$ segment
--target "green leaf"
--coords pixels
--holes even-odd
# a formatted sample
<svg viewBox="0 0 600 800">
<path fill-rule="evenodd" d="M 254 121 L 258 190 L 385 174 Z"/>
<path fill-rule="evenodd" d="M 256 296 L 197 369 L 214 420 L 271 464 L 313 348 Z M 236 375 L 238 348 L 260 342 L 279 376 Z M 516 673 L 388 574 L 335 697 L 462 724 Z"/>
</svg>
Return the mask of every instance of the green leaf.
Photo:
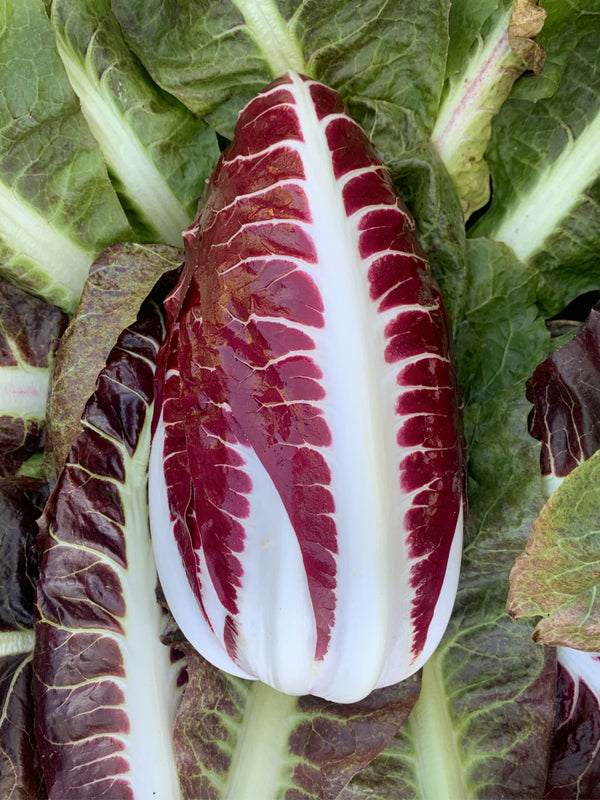
<svg viewBox="0 0 600 800">
<path fill-rule="evenodd" d="M 334 800 L 355 773 L 359 771 L 391 741 L 413 706 L 419 691 L 419 682 L 416 676 L 400 684 L 376 691 L 358 703 L 336 704 L 313 697 L 295 697 L 282 694 L 257 681 L 243 681 L 216 669 L 187 647 L 189 680 L 175 725 L 175 741 L 182 792 L 186 800 L 201 798 L 243 800 L 281 800 L 285 797 L 300 797 L 315 800 Z"/>
<path fill-rule="evenodd" d="M 536 306 L 537 274 L 535 270 L 526 268 L 506 245 L 484 239 L 469 239 L 467 243 L 467 277 L 464 302 L 464 316 L 457 336 L 456 347 L 460 386 L 465 403 L 480 403 L 529 378 L 539 361 L 546 356 L 549 346 L 549 334 Z"/>
<path fill-rule="evenodd" d="M 545 11 L 527 0 L 503 3 L 487 20 L 484 13 L 489 12 L 489 4 L 480 7 L 476 16 L 483 15 L 486 24 L 474 30 L 467 26 L 475 40 L 467 56 L 465 45 L 468 41 L 463 35 L 453 40 L 449 60 L 453 65 L 433 132 L 432 139 L 453 179 L 460 197 L 465 219 L 486 204 L 490 197 L 488 164 L 483 157 L 491 135 L 491 122 L 507 98 L 516 79 L 528 68 L 539 74 L 543 60 L 543 50 L 532 40 L 544 23 Z M 456 17 L 465 18 L 462 3 L 452 5 L 453 32 L 456 29 Z M 456 51 L 461 51 L 461 59 Z"/>
<path fill-rule="evenodd" d="M 110 9 L 110 1 L 82 0 L 53 0 L 52 13 L 58 48 L 71 82 L 80 100 L 83 113 L 101 149 L 110 172 L 126 207 L 137 221 L 138 235 L 145 241 L 160 241 L 177 246 L 182 244 L 182 232 L 194 219 L 198 200 L 218 157 L 216 136 L 183 105 L 154 85 L 124 41 L 118 24 Z"/>
<path fill-rule="evenodd" d="M 75 309 L 92 259 L 108 244 L 128 236 L 129 226 L 110 181 L 99 149 L 89 132 L 56 50 L 51 26 L 41 0 L 3 0 L 0 9 L 0 276 L 70 312 Z"/>
<path fill-rule="evenodd" d="M 113 0 L 112 7 L 129 43 L 158 84 L 181 99 L 195 113 L 205 118 L 225 136 L 231 136 L 239 109 L 268 82 L 289 69 L 303 72 L 334 87 L 347 100 L 354 97 L 388 102 L 414 111 L 428 130 L 432 128 L 441 93 L 447 45 L 449 2 L 441 0 L 426 6 L 416 2 L 372 0 L 358 4 L 341 4 L 335 0 L 300 2 L 296 0 L 215 3 L 184 0 L 176 3 L 159 0 Z"/>
<path fill-rule="evenodd" d="M 472 230 L 473 235 L 483 235 L 508 243 L 519 258 L 540 270 L 540 298 L 545 315 L 551 316 L 580 293 L 598 287 L 597 244 L 600 234 L 600 62 L 597 45 L 600 34 L 600 5 L 597 0 L 588 0 L 575 6 L 554 0 L 543 3 L 549 15 L 538 41 L 547 52 L 543 83 L 532 77 L 522 80 L 496 119 L 488 155 L 492 177 L 493 197 L 490 208 Z"/>
<path fill-rule="evenodd" d="M 516 561 L 511 574 L 511 588 L 507 608 L 513 617 L 531 616 L 541 617 L 534 632 L 535 640 L 548 645 L 560 645 L 592 652 L 597 651 L 600 637 L 600 532 L 598 521 L 600 514 L 600 450 L 571 472 L 552 494 L 533 525 L 526 549 Z"/>
</svg>

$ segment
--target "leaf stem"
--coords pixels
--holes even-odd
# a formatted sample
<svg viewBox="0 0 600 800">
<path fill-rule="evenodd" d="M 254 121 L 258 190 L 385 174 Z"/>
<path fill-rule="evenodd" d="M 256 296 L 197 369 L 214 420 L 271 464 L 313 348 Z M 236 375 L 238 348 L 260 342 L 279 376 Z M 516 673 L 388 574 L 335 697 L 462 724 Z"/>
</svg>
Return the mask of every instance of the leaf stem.
<svg viewBox="0 0 600 800">
<path fill-rule="evenodd" d="M 258 47 L 266 61 L 274 77 L 278 77 L 290 70 L 306 74 L 308 71 L 300 45 L 287 22 L 282 16 L 276 4 L 271 0 L 231 0 L 243 15 L 250 35 Z"/>
<path fill-rule="evenodd" d="M 242 727 L 229 772 L 227 785 L 222 800 L 272 800 L 276 799 L 281 767 L 285 762 L 289 749 L 289 735 L 294 723 L 293 719 L 297 701 L 297 696 L 283 694 L 256 680 L 251 689 Z"/>
<path fill-rule="evenodd" d="M 469 790 L 461 764 L 460 751 L 456 734 L 456 727 L 451 718 L 447 695 L 447 688 L 443 675 L 439 656 L 434 655 L 423 667 L 421 694 L 408 720 L 408 724 L 417 758 L 415 766 L 418 782 L 420 788 L 419 797 L 429 800 L 447 800 L 451 798 L 467 800 L 473 795 Z"/>
</svg>

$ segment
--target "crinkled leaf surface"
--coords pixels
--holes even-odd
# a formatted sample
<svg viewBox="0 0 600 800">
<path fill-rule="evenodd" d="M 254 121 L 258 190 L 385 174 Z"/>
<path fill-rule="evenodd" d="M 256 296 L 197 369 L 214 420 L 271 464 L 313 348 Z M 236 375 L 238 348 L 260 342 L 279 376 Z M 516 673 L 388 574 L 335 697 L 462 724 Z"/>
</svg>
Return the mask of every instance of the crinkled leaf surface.
<svg viewBox="0 0 600 800">
<path fill-rule="evenodd" d="M 238 679 L 216 669 L 191 650 L 188 654 L 189 681 L 176 722 L 175 739 L 184 797 L 188 800 L 244 797 L 248 800 L 310 798 L 317 800 L 332 800 L 338 796 L 344 785 L 390 742 L 412 708 L 419 692 L 419 682 L 416 676 L 400 684 L 376 691 L 359 703 L 335 704 L 313 697 L 295 697 L 279 693 L 259 682 Z"/>
<path fill-rule="evenodd" d="M 53 374 L 49 404 L 49 435 L 56 468 L 60 470 L 73 440 L 81 428 L 80 419 L 84 406 L 95 388 L 97 377 L 123 329 L 136 320 L 140 304 L 163 274 L 179 267 L 182 260 L 182 251 L 170 245 L 146 245 L 127 243 L 110 246 L 93 262 L 78 309 L 60 342 Z"/>
<path fill-rule="evenodd" d="M 531 374 L 549 346 L 549 335 L 536 307 L 537 273 L 524 267 L 506 245 L 486 239 L 471 239 L 466 242 L 470 268 L 468 272 L 465 291 L 465 311 L 457 337 L 457 360 L 463 399 L 468 405 L 480 403 L 526 380 Z"/>
<path fill-rule="evenodd" d="M 155 596 L 157 581 L 147 518 L 147 467 L 155 359 L 164 330 L 161 304 L 154 298 L 143 304 L 139 320 L 122 332 L 83 414 L 83 428 L 76 438 L 39 526 L 44 550 L 37 590 L 33 692 L 36 705 L 36 736 L 50 798 L 151 797 L 175 800 L 179 795 L 172 740 L 172 729 L 178 697 L 179 668 L 172 661 L 171 650 L 160 642 L 166 617 Z"/>
<path fill-rule="evenodd" d="M 432 135 L 432 139 L 453 179 L 460 197 L 465 219 L 487 203 L 490 195 L 489 170 L 484 156 L 491 134 L 491 122 L 507 98 L 516 79 L 527 69 L 540 73 L 545 53 L 534 40 L 544 23 L 545 11 L 528 0 L 504 1 L 500 3 L 476 4 L 475 10 L 472 3 L 453 3 L 451 9 L 451 34 L 447 66 L 448 78 Z M 475 20 L 480 23 L 473 26 Z"/>
<path fill-rule="evenodd" d="M 50 374 L 58 341 L 65 328 L 67 319 L 62 311 L 19 289 L 8 282 L 0 279 L 0 475 L 7 475 L 18 471 L 24 462 L 43 447 L 44 440 L 47 397 Z"/>
<path fill-rule="evenodd" d="M 0 11 L 0 275 L 70 312 L 77 304 L 90 265 L 97 254 L 109 243 L 128 237 L 129 225 L 110 181 L 98 146 L 90 134 L 57 52 L 52 30 L 42 0 L 3 0 Z"/>
<path fill-rule="evenodd" d="M 598 525 L 600 514 L 600 495 L 598 488 L 600 477 L 600 450 L 592 456 L 571 472 L 554 492 L 541 511 L 532 528 L 530 538 L 524 553 L 517 559 L 511 573 L 511 589 L 508 601 L 508 611 L 515 617 L 528 616 L 541 617 L 535 631 L 535 640 L 548 645 L 562 645 L 588 651 L 597 651 L 600 634 L 600 600 L 597 595 L 600 581 L 600 531 Z"/>
<path fill-rule="evenodd" d="M 473 228 L 473 234 L 490 236 L 511 246 L 519 258 L 540 269 L 540 299 L 545 313 L 550 317 L 580 293 L 598 287 L 597 246 L 600 229 L 600 68 L 597 45 L 600 34 L 600 6 L 596 0 L 576 5 L 548 0 L 543 4 L 549 15 L 538 40 L 547 52 L 542 79 L 530 78 L 521 81 L 511 99 L 505 103 L 495 122 L 488 157 L 492 173 L 493 199 L 490 208 Z"/>
<path fill-rule="evenodd" d="M 65 0 L 53 0 L 52 17 L 59 51 L 71 82 L 80 100 L 85 118 L 102 151 L 104 158 L 122 199 L 134 222 L 138 241 L 164 242 L 177 246 L 182 244 L 182 232 L 194 218 L 198 199 L 202 193 L 204 184 L 218 157 L 217 141 L 213 131 L 173 97 L 161 91 L 150 79 L 123 39 L 119 26 L 110 9 L 110 0 L 80 0 L 76 3 Z"/>
<path fill-rule="evenodd" d="M 185 102 L 194 112 L 208 119 L 222 134 L 231 136 L 238 112 L 260 88 L 289 69 L 306 73 L 338 90 L 346 101 L 357 96 L 389 102 L 416 112 L 427 127 L 432 127 L 442 85 L 448 34 L 448 2 L 427 5 L 371 0 L 358 4 L 341 4 L 335 1 L 301 3 L 296 0 L 268 0 L 213 3 L 188 1 L 175 3 L 112 0 L 111 4 L 128 41 L 156 81 Z"/>
</svg>

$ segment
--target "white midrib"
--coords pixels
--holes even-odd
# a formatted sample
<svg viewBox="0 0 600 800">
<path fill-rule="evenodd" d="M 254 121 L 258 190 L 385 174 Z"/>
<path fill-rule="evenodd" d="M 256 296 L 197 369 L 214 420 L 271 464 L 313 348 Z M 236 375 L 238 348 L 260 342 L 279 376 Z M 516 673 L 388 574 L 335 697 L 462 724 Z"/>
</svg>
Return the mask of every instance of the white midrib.
<svg viewBox="0 0 600 800">
<path fill-rule="evenodd" d="M 243 721 L 236 745 L 226 784 L 220 796 L 222 800 L 273 800 L 280 795 L 281 772 L 289 756 L 289 737 L 294 725 L 297 697 L 281 693 L 258 681 L 254 681 L 250 686 L 249 697 L 245 710 Z"/>
<path fill-rule="evenodd" d="M 336 528 L 343 533 L 339 537 L 336 625 L 333 631 L 330 650 L 337 658 L 328 665 L 326 656 L 323 668 L 335 683 L 322 693 L 339 691 L 339 686 L 355 686 L 355 697 L 329 697 L 343 702 L 356 699 L 375 684 L 383 667 L 389 624 L 389 610 L 385 600 L 389 594 L 391 560 L 385 550 L 389 535 L 390 521 L 383 516 L 391 506 L 389 499 L 389 475 L 381 472 L 388 465 L 385 424 L 381 410 L 379 364 L 372 357 L 366 340 L 373 323 L 367 308 L 369 297 L 354 224 L 349 221 L 344 205 L 340 184 L 334 178 L 331 156 L 324 130 L 328 118 L 319 122 L 306 82 L 292 74 L 298 113 L 305 141 L 303 159 L 307 180 L 305 186 L 313 223 L 313 238 L 319 259 L 313 277 L 320 289 L 327 316 L 323 331 L 310 332 L 321 352 L 328 354 L 323 384 L 326 392 L 325 402 L 332 411 L 325 415 L 332 435 L 332 450 L 336 450 L 335 467 L 332 471 L 331 491 L 340 501 L 336 508 Z M 364 547 L 365 531 L 369 536 L 369 548 Z M 375 578 L 379 592 L 372 592 Z"/>
<path fill-rule="evenodd" d="M 64 290 L 53 294 L 66 295 L 68 299 L 63 302 L 63 307 L 70 311 L 74 309 L 81 294 L 88 272 L 96 253 L 79 246 L 71 239 L 53 226 L 51 222 L 38 211 L 16 195 L 5 183 L 0 181 L 0 236 L 4 241 L 17 255 L 17 259 L 21 255 L 38 267 L 49 284 L 56 284 Z"/>
<path fill-rule="evenodd" d="M 469 800 L 474 796 L 464 771 L 455 727 L 450 715 L 446 683 L 444 677 L 440 657 L 434 654 L 423 667 L 421 693 L 417 702 L 408 719 L 407 725 L 412 741 L 418 797 L 424 800 Z"/>
<path fill-rule="evenodd" d="M 276 3 L 271 0 L 231 0 L 243 15 L 248 32 L 256 44 L 268 65 L 274 77 L 279 77 L 289 70 L 301 73 L 306 73 L 307 69 L 299 43 L 292 31 L 290 26 L 283 18 Z"/>
<path fill-rule="evenodd" d="M 58 49 L 72 86 L 80 101 L 82 112 L 94 137 L 98 143 L 109 167 L 122 184 L 130 200 L 143 217 L 146 224 L 157 231 L 164 243 L 182 246 L 182 232 L 191 222 L 190 216 L 164 179 L 109 94 L 103 91 L 100 83 L 90 76 L 95 75 L 91 64 L 87 70 L 83 67 L 89 60 L 93 42 L 89 46 L 85 62 L 67 46 L 62 36 L 57 35 Z"/>
<path fill-rule="evenodd" d="M 0 633 L 0 657 L 2 657 L 24 653 L 32 653 L 34 648 L 35 641 L 35 637 L 33 629 L 20 629 L 18 630 L 8 631 Z"/>
<path fill-rule="evenodd" d="M 180 792 L 173 746 L 173 729 L 176 706 L 176 697 L 173 668 L 170 663 L 169 648 L 160 642 L 162 612 L 155 598 L 157 579 L 150 536 L 147 507 L 146 467 L 149 452 L 151 412 L 149 408 L 133 459 L 128 457 L 125 450 L 126 480 L 122 491 L 127 547 L 127 569 L 119 572 L 123 585 L 127 618 L 121 622 L 127 629 L 119 644 L 123 652 L 126 674 L 124 686 L 126 708 L 131 724 L 127 745 L 130 756 L 131 773 L 127 776 L 131 783 L 135 797 L 159 800 L 179 800 Z"/>
<path fill-rule="evenodd" d="M 560 227 L 561 223 L 582 200 L 583 194 L 600 173 L 600 110 L 576 140 L 571 140 L 554 162 L 536 173 L 537 181 L 510 206 L 510 213 L 503 217 L 498 228 L 488 234 L 493 238 L 509 245 L 520 259 L 526 262 L 542 249 L 547 238 Z"/>
<path fill-rule="evenodd" d="M 47 397 L 50 374 L 49 368 L 38 368 L 32 367 L 22 368 L 18 366 L 0 367 L 0 416 L 4 415 L 44 419 L 46 412 Z"/>
</svg>

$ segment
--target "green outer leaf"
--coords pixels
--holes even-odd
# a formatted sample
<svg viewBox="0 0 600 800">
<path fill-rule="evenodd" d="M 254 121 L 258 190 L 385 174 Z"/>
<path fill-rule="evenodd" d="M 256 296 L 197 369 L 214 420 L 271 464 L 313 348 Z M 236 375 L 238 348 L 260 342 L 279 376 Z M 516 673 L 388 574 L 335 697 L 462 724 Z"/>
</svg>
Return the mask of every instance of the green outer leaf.
<svg viewBox="0 0 600 800">
<path fill-rule="evenodd" d="M 529 616 L 542 617 L 535 630 L 534 638 L 543 644 L 565 646 L 592 652 L 598 651 L 600 638 L 600 532 L 598 521 L 600 514 L 600 450 L 569 474 L 552 494 L 532 526 L 531 534 L 524 553 L 516 560 L 511 575 L 511 589 L 507 605 L 510 614 L 515 617 Z"/>
<path fill-rule="evenodd" d="M 254 3 L 181 0 L 177 3 L 158 0 L 112 0 L 112 7 L 128 41 L 157 83 L 181 99 L 195 113 L 209 120 L 224 136 L 231 136 L 238 112 L 271 78 L 307 62 L 305 72 L 339 90 L 346 101 L 356 97 L 392 103 L 415 112 L 428 131 L 432 128 L 441 93 L 448 36 L 449 0 L 439 0 L 425 7 L 414 0 L 408 3 L 397 0 L 371 0 L 358 4 L 341 4 L 335 0 L 301 2 L 286 0 L 277 4 L 270 0 Z M 275 40 L 279 54 L 274 62 L 272 56 Z"/>
<path fill-rule="evenodd" d="M 597 246 L 600 235 L 600 63 L 597 44 L 600 36 L 600 4 L 594 0 L 576 6 L 556 0 L 546 0 L 547 20 L 538 41 L 547 52 L 543 83 L 538 84 L 535 78 L 521 81 L 513 97 L 505 105 L 495 121 L 488 157 L 492 174 L 493 198 L 490 208 L 472 230 L 473 235 L 483 235 L 506 242 L 521 259 L 539 268 L 541 277 L 540 296 L 544 311 L 549 317 L 581 292 L 598 287 Z"/>
<path fill-rule="evenodd" d="M 490 197 L 489 170 L 484 156 L 491 134 L 491 122 L 507 98 L 515 81 L 526 70 L 526 62 L 513 48 L 508 29 L 513 21 L 513 4 L 504 2 L 485 27 L 492 23 L 483 36 L 477 31 L 479 44 L 461 64 L 461 69 L 449 79 L 432 134 L 432 139 L 455 183 L 466 219 L 486 204 Z M 542 52 L 539 47 L 528 65 L 538 70 Z M 516 11 L 514 22 L 519 23 L 523 20 L 522 12 Z M 532 15 L 533 4 L 526 4 L 527 14 Z M 538 8 L 540 24 L 543 24 L 544 12 Z"/>
<path fill-rule="evenodd" d="M 245 25 L 241 12 L 231 2 L 220 2 L 183 0 L 178 2 L 158 0 L 112 0 L 111 7 L 121 26 L 126 40 L 156 82 L 181 100 L 198 116 L 205 119 L 223 135 L 231 137 L 237 116 L 242 107 L 265 85 L 272 79 L 272 73 Z"/>
<path fill-rule="evenodd" d="M 177 246 L 182 244 L 182 231 L 194 220 L 198 199 L 218 157 L 217 140 L 212 131 L 172 97 L 160 91 L 150 80 L 124 41 L 118 24 L 110 9 L 109 0 L 77 0 L 53 0 L 52 13 L 58 48 L 71 82 L 80 100 L 84 115 L 103 152 L 106 162 L 128 209 L 136 213 L 143 226 L 144 240 L 161 241 Z"/>
<path fill-rule="evenodd" d="M 126 218 L 111 185 L 98 147 L 90 135 L 57 53 L 51 27 L 41 0 L 4 0 L 0 5 L 0 275 L 70 312 L 74 309 L 81 293 L 88 269 L 95 256 L 110 242 L 127 237 L 129 229 Z"/>
<path fill-rule="evenodd" d="M 117 244 L 106 249 L 93 264 L 77 311 L 61 340 L 56 356 L 48 407 L 48 433 L 56 471 L 60 471 L 72 443 L 81 428 L 81 417 L 85 404 L 94 390 L 98 374 L 105 365 L 107 357 L 122 331 L 135 321 L 141 304 L 159 278 L 168 271 L 178 269 L 183 259 L 183 251 L 168 245 Z"/>
<path fill-rule="evenodd" d="M 549 345 L 549 334 L 536 306 L 537 272 L 526 268 L 506 245 L 484 239 L 469 239 L 466 247 L 468 271 L 465 293 L 465 314 L 457 336 L 456 349 L 460 383 L 463 399 L 468 403 L 486 400 L 518 383 L 528 379 L 539 362 L 546 355 Z"/>
<path fill-rule="evenodd" d="M 448 56 L 446 62 L 446 78 L 453 78 L 464 69 L 464 65 L 475 52 L 480 49 L 490 27 L 498 12 L 512 4 L 512 0 L 452 0 L 449 18 L 449 39 Z M 449 88 L 447 84 L 443 92 L 447 92 Z"/>
<path fill-rule="evenodd" d="M 386 103 L 413 114 L 429 134 L 433 126 L 441 97 L 448 42 L 448 22 L 450 3 L 445 0 L 424 4 L 414 0 L 370 0 L 361 3 L 317 2 L 299 4 L 298 31 L 312 76 L 336 88 L 347 102 Z"/>
<path fill-rule="evenodd" d="M 243 681 L 218 670 L 188 648 L 189 683 L 185 691 L 175 728 L 175 742 L 182 790 L 186 800 L 282 800 L 302 797 L 308 800 L 334 800 L 355 772 L 359 771 L 391 741 L 415 702 L 419 689 L 419 680 L 415 677 L 395 686 L 376 691 L 359 703 L 335 704 L 312 697 L 295 697 L 282 694 L 256 681 Z"/>
</svg>

